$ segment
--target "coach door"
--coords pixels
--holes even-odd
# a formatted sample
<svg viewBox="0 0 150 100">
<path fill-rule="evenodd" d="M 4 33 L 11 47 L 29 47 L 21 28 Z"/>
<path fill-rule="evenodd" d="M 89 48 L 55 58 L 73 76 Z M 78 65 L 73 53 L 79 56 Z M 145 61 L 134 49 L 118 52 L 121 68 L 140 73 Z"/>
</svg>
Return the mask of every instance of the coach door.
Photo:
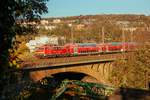
<svg viewBox="0 0 150 100">
<path fill-rule="evenodd" d="M 74 55 L 78 55 L 78 48 L 76 47 L 73 48 L 74 52 Z"/>
</svg>

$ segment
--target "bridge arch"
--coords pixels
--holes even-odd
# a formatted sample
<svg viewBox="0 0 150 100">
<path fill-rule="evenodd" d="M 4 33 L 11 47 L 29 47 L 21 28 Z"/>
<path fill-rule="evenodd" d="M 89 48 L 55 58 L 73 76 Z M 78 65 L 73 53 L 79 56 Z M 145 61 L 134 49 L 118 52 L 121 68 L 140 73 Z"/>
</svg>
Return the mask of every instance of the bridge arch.
<svg viewBox="0 0 150 100">
<path fill-rule="evenodd" d="M 108 63 L 102 63 L 98 64 L 94 64 L 82 65 L 78 66 L 66 67 L 58 69 L 53 69 L 49 70 L 39 71 L 31 72 L 30 74 L 31 78 L 35 81 L 38 81 L 44 78 L 45 77 L 52 75 L 55 75 L 61 73 L 81 73 L 85 75 L 86 76 L 88 76 L 87 79 L 90 78 L 90 79 L 94 79 L 99 83 L 106 83 L 106 79 L 107 81 L 106 77 L 107 77 L 109 73 L 108 70 L 110 66 L 110 64 Z"/>
</svg>

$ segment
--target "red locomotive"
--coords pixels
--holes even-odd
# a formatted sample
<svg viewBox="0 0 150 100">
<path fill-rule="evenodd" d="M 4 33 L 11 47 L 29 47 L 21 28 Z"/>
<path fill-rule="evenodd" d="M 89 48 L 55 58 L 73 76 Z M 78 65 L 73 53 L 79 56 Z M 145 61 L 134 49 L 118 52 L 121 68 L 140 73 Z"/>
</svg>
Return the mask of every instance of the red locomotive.
<svg viewBox="0 0 150 100">
<path fill-rule="evenodd" d="M 45 45 L 42 46 L 37 48 L 35 51 L 35 55 L 40 58 L 49 57 L 53 57 L 70 56 L 87 55 L 97 54 L 106 53 L 112 53 L 116 52 L 129 51 L 133 50 L 134 46 L 135 48 L 135 43 L 129 42 L 124 43 L 118 42 L 113 42 L 111 43 L 103 43 L 99 44 L 93 43 L 79 43 L 71 44 L 67 44 L 63 46 L 59 46 Z"/>
</svg>

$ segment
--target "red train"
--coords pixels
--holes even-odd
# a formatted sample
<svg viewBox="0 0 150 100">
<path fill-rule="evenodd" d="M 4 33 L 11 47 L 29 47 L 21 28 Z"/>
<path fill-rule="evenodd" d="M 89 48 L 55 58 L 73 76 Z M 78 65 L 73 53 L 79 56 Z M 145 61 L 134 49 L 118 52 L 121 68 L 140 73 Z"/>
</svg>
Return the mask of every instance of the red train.
<svg viewBox="0 0 150 100">
<path fill-rule="evenodd" d="M 119 42 L 113 42 L 111 43 L 105 43 L 101 44 L 91 43 L 79 43 L 71 44 L 67 44 L 63 46 L 59 46 L 45 45 L 42 46 L 37 48 L 35 51 L 35 55 L 40 58 L 49 57 L 55 57 L 66 56 L 70 56 L 87 55 L 97 54 L 106 53 L 112 53 L 117 52 L 130 51 L 134 49 L 136 45 L 136 43 L 130 42 L 123 43 Z"/>
</svg>

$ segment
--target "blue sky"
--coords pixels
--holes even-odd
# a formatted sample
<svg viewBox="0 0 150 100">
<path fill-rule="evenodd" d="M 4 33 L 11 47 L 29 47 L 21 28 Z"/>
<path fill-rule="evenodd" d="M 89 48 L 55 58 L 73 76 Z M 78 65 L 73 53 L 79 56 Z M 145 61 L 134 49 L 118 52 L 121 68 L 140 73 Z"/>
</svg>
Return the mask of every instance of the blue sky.
<svg viewBox="0 0 150 100">
<path fill-rule="evenodd" d="M 49 13 L 42 16 L 43 17 L 62 17 L 69 16 L 86 15 L 104 14 L 141 14 L 150 15 L 150 0 L 49 0 L 49 2 L 47 4 Z"/>
</svg>

